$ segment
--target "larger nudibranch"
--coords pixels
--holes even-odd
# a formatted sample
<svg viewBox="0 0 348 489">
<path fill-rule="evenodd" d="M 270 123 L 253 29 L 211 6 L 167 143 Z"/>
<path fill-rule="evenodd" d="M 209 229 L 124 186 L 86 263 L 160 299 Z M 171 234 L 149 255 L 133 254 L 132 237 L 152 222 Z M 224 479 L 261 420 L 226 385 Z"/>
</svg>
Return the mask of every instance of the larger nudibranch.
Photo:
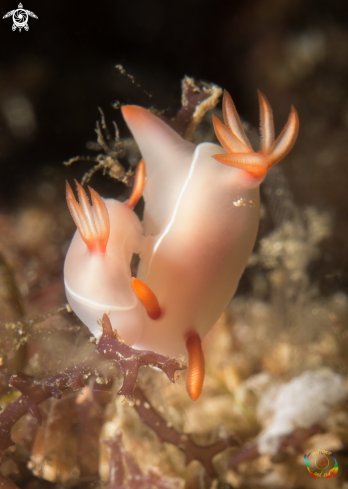
<svg viewBox="0 0 348 489">
<path fill-rule="evenodd" d="M 275 142 L 272 111 L 266 98 L 259 92 L 261 120 L 262 150 L 258 153 L 254 152 L 246 136 L 230 95 L 225 91 L 223 102 L 224 124 L 214 117 L 214 125 L 217 136 L 223 147 L 209 143 L 202 143 L 196 147 L 184 140 L 160 119 L 150 112 L 138 106 L 126 106 L 122 108 L 123 115 L 139 147 L 146 164 L 147 178 L 144 194 L 145 203 L 144 228 L 147 239 L 141 252 L 138 276 L 157 298 L 161 313 L 157 319 L 152 319 L 144 310 L 142 334 L 134 347 L 154 350 L 160 353 L 175 356 L 189 352 L 189 364 L 187 388 L 191 397 L 195 399 L 199 396 L 204 376 L 204 360 L 200 342 L 212 327 L 233 296 L 255 242 L 259 219 L 259 187 L 268 169 L 286 155 L 294 144 L 298 131 L 298 116 L 293 106 L 287 124 Z"/>
</svg>

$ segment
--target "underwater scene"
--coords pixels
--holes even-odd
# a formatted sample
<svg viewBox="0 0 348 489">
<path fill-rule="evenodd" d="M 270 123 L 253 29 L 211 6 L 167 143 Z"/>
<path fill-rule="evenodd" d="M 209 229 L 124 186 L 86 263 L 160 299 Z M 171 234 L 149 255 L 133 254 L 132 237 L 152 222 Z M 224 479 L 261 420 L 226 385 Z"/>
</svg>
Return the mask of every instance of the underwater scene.
<svg viewBox="0 0 348 489">
<path fill-rule="evenodd" d="M 327 489 L 348 489 L 348 3 L 344 0 L 252 0 L 218 1 L 105 0 L 99 4 L 7 0 L 1 4 L 0 117 L 0 489 Z"/>
</svg>

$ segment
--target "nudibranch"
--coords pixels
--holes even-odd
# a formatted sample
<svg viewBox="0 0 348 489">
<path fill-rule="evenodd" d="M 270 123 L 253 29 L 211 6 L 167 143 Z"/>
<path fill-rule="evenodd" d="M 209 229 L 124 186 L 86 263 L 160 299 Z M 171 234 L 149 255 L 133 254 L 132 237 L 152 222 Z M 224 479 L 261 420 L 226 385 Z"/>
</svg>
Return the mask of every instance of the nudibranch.
<svg viewBox="0 0 348 489">
<path fill-rule="evenodd" d="M 65 276 L 68 299 L 72 308 L 96 335 L 96 321 L 105 310 L 119 315 L 110 321 L 123 339 L 136 348 L 151 350 L 170 356 L 188 355 L 187 391 L 193 400 L 197 399 L 201 391 L 204 375 L 204 359 L 201 342 L 215 323 L 234 294 L 255 242 L 259 219 L 259 187 L 269 168 L 281 160 L 289 152 L 296 140 L 299 124 L 296 110 L 292 107 L 288 120 L 279 137 L 275 141 L 272 110 L 265 96 L 259 92 L 262 143 L 260 152 L 253 151 L 231 98 L 225 91 L 223 101 L 224 124 L 214 117 L 213 122 L 217 138 L 221 144 L 203 143 L 197 146 L 186 141 L 158 117 L 146 109 L 136 106 L 122 106 L 123 116 L 138 145 L 146 167 L 146 182 L 144 190 L 145 211 L 142 226 L 130 208 L 116 201 L 105 201 L 110 220 L 110 235 L 105 251 L 101 245 L 90 245 L 82 235 L 85 225 L 78 224 L 79 214 L 92 215 L 85 201 L 82 189 L 78 188 L 81 212 L 76 210 L 78 205 L 68 190 L 68 202 L 78 229 L 68 253 L 65 266 Z M 137 278 L 130 278 L 130 256 L 137 251 L 141 254 Z M 95 193 L 91 190 L 95 222 L 101 214 Z M 139 297 L 140 305 L 135 305 L 134 298 Z"/>
<path fill-rule="evenodd" d="M 134 344 L 140 336 L 142 327 L 142 321 L 140 305 L 131 288 L 131 277 L 130 264 L 133 254 L 140 252 L 143 235 L 142 226 L 133 209 L 141 195 L 144 178 L 144 165 L 142 161 L 138 166 L 135 183 L 131 197 L 127 202 L 122 203 L 114 199 L 102 199 L 97 192 L 90 188 L 90 193 L 93 206 L 90 205 L 84 189 L 76 182 L 79 200 L 78 204 L 71 189 L 67 183 L 67 202 L 72 216 L 75 222 L 77 229 L 70 245 L 64 264 L 64 277 L 66 294 L 69 304 L 78 317 L 87 325 L 93 335 L 98 336 L 100 332 L 99 320 L 105 312 L 109 313 L 111 322 L 117 325 L 118 332 L 122 339 L 129 345 Z"/>
</svg>

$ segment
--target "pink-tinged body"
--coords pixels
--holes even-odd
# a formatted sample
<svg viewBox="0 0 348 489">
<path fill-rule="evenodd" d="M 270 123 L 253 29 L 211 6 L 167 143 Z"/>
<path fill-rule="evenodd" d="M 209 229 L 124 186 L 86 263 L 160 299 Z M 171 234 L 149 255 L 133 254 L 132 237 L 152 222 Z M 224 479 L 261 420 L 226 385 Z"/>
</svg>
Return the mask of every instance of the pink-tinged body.
<svg viewBox="0 0 348 489">
<path fill-rule="evenodd" d="M 244 171 L 223 165 L 212 158 L 213 154 L 226 153 L 220 146 L 208 143 L 201 144 L 192 152 L 192 145 L 184 141 L 161 120 L 146 110 L 138 107 L 125 107 L 123 114 L 138 144 L 146 165 L 147 178 L 144 195 L 145 202 L 144 229 L 147 236 L 140 254 L 138 277 L 146 283 L 157 296 L 162 312 L 159 319 L 151 320 L 144 310 L 142 334 L 136 344 L 135 348 L 150 349 L 171 356 L 186 354 L 186 341 L 189 334 L 195 331 L 202 340 L 219 317 L 234 294 L 254 244 L 259 220 L 259 179 L 252 178 Z M 176 168 L 175 178 L 160 166 L 166 167 L 169 153 L 171 161 L 170 168 Z M 161 195 L 156 194 L 160 179 Z M 156 145 L 158 138 L 162 143 Z"/>
<path fill-rule="evenodd" d="M 140 336 L 142 327 L 142 313 L 140 304 L 132 291 L 130 283 L 131 279 L 130 264 L 133 254 L 139 252 L 142 238 L 142 226 L 136 214 L 123 203 L 108 198 L 105 202 L 108 211 L 110 222 L 110 235 L 105 253 L 94 252 L 89 250 L 77 230 L 69 247 L 64 266 L 64 276 L 67 299 L 70 305 L 79 318 L 88 326 L 92 334 L 99 337 L 100 331 L 100 326 L 97 321 L 101 319 L 103 313 L 110 312 L 110 320 L 123 340 L 130 345 L 134 344 Z"/>
</svg>

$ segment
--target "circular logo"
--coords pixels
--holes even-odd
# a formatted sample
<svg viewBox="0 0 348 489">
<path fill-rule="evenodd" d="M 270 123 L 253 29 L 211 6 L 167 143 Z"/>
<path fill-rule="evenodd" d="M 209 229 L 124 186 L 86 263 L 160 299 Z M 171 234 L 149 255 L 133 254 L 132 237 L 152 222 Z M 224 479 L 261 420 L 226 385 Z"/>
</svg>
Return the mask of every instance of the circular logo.
<svg viewBox="0 0 348 489">
<path fill-rule="evenodd" d="M 27 24 L 28 20 L 28 15 L 26 11 L 27 10 L 20 9 L 18 9 L 14 11 L 13 16 L 13 21 L 15 25 L 19 28 L 21 28 L 25 26 Z"/>
<path fill-rule="evenodd" d="M 317 478 L 325 478 L 336 477 L 338 470 L 338 464 L 336 459 L 331 451 L 321 449 L 304 455 L 304 461 L 309 472 L 312 477 Z"/>
</svg>

